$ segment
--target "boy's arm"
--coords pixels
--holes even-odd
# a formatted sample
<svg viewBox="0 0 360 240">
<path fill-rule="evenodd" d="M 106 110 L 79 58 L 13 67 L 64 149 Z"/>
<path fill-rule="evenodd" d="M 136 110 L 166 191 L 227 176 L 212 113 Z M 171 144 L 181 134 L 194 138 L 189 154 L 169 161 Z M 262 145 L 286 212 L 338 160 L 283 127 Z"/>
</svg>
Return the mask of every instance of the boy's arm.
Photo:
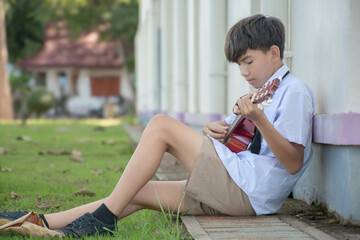
<svg viewBox="0 0 360 240">
<path fill-rule="evenodd" d="M 247 96 L 237 100 L 239 107 L 233 111 L 237 114 L 241 114 L 246 117 L 253 121 L 256 126 L 261 133 L 263 137 L 266 141 L 270 149 L 273 153 L 279 162 L 286 168 L 288 172 L 292 174 L 296 174 L 302 167 L 303 163 L 304 147 L 301 145 L 296 143 L 290 142 L 283 137 L 274 127 L 267 118 L 263 111 L 258 108 L 257 104 L 253 104 L 250 99 L 251 99 L 252 94 L 248 94 Z"/>
</svg>

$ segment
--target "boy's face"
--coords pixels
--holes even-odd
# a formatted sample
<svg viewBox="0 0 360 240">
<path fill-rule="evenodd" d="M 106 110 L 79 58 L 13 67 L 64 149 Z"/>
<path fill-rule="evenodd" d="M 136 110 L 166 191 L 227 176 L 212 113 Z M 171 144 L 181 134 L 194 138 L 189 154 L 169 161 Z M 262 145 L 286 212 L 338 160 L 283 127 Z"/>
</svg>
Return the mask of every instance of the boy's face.
<svg viewBox="0 0 360 240">
<path fill-rule="evenodd" d="M 241 74 L 247 80 L 249 84 L 256 88 L 260 88 L 277 70 L 275 66 L 274 61 L 273 54 L 271 50 L 269 50 L 265 53 L 260 50 L 249 49 L 241 56 L 240 56 L 237 62 L 239 66 Z"/>
</svg>

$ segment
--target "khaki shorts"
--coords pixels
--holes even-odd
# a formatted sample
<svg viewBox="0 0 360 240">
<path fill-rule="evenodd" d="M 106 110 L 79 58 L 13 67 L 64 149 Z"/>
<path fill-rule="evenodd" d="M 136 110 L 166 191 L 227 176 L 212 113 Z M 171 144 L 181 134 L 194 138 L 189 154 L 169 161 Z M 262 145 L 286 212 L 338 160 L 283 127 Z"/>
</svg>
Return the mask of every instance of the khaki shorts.
<svg viewBox="0 0 360 240">
<path fill-rule="evenodd" d="M 221 215 L 244 216 L 256 215 L 245 192 L 232 180 L 218 155 L 210 138 L 205 136 L 198 159 L 192 172 L 187 181 L 181 183 L 185 194 L 184 199 L 185 209 L 187 209 L 187 214 L 192 215 Z"/>
</svg>

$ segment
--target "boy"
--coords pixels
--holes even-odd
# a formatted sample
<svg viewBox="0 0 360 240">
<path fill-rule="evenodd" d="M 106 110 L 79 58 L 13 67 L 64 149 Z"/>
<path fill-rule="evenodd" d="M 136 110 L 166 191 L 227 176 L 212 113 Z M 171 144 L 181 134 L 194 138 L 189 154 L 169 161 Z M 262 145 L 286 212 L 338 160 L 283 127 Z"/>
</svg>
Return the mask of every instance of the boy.
<svg viewBox="0 0 360 240">
<path fill-rule="evenodd" d="M 257 215 L 274 213 L 278 210 L 309 163 L 312 154 L 311 150 L 312 122 L 315 106 L 313 94 L 307 86 L 288 73 L 288 68 L 282 63 L 285 41 L 285 32 L 283 24 L 277 18 L 264 16 L 259 14 L 241 20 L 232 27 L 227 35 L 225 45 L 225 55 L 229 61 L 237 63 L 242 74 L 248 82 L 256 88 L 263 86 L 266 82 L 277 77 L 283 77 L 271 104 L 263 110 L 251 102 L 251 93 L 237 100 L 237 104 L 233 110 L 234 114 L 230 116 L 224 121 L 208 123 L 204 126 L 202 135 L 184 124 L 164 115 L 158 115 L 152 118 L 145 130 L 133 155 L 113 192 L 106 198 L 59 213 L 40 215 L 49 227 L 69 236 L 80 236 L 106 233 L 105 227 L 113 231 L 117 219 L 125 217 L 138 210 L 146 208 L 160 210 L 160 205 L 173 211 L 186 212 L 193 215 L 210 214 L 241 215 Z M 262 137 L 260 151 L 257 155 L 248 150 L 234 154 L 222 143 L 231 123 L 237 114 L 241 114 L 254 122 Z M 164 182 L 150 181 L 159 165 L 165 151 L 177 157 L 191 175 L 187 181 L 173 182 Z M 11 220 L 18 217 L 19 212 L 1 214 L 2 218 Z"/>
</svg>

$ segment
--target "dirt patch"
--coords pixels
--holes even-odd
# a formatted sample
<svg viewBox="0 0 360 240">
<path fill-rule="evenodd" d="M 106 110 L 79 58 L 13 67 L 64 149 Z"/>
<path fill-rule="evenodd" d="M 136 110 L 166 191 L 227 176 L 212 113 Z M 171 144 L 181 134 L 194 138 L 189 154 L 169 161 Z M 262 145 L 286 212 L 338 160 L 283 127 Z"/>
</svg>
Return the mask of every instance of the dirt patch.
<svg viewBox="0 0 360 240">
<path fill-rule="evenodd" d="M 323 206 L 319 205 L 309 205 L 302 201 L 290 198 L 288 198 L 284 203 L 278 213 L 283 214 L 288 214 L 294 216 L 308 224 L 321 230 L 338 239 L 343 240 L 360 240 L 360 226 L 353 225 L 348 223 L 344 223 L 339 217 L 332 213 L 329 213 Z"/>
</svg>

